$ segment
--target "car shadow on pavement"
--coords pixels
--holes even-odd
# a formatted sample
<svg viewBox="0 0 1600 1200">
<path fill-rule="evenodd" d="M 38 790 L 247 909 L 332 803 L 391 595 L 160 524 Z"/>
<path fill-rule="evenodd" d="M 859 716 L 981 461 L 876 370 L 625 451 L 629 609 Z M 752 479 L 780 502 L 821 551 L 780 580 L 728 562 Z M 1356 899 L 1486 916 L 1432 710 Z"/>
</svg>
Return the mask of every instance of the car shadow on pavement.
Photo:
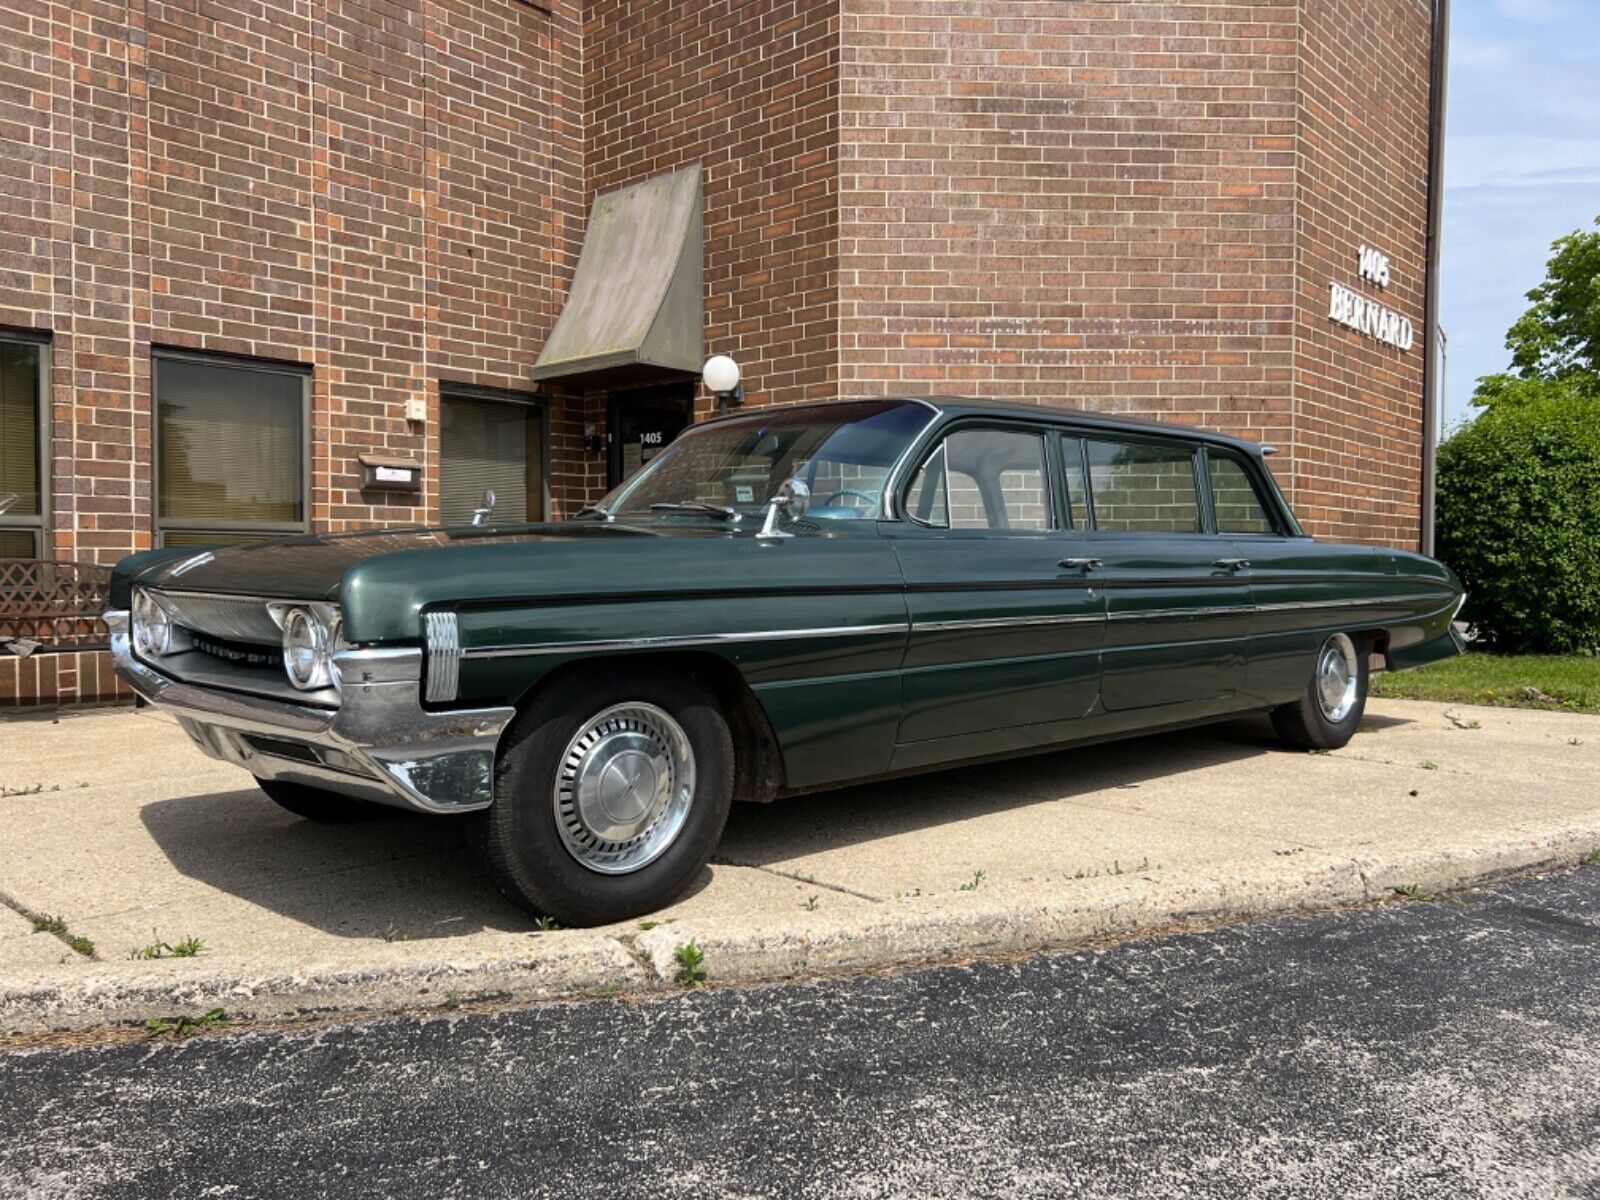
<svg viewBox="0 0 1600 1200">
<path fill-rule="evenodd" d="M 1041 806 L 1099 791 L 1139 787 L 1151 780 L 1214 766 L 1245 762 L 1265 754 L 1283 752 L 1266 718 L 1246 718 L 1201 728 L 1104 742 L 876 781 L 866 784 L 783 799 L 769 806 L 735 805 L 717 860 L 739 865 L 759 866 L 1035 806 Z"/>
<path fill-rule="evenodd" d="M 180 874 L 300 924 L 340 937 L 414 940 L 463 937 L 483 931 L 516 932 L 537 929 L 536 919 L 498 895 L 479 864 L 476 817 L 433 817 L 396 811 L 368 822 L 336 825 L 295 818 L 253 788 L 178 797 L 146 804 L 139 815 L 151 839 Z M 696 881 L 690 895 L 713 884 L 718 865 L 753 867 L 1113 789 L 1132 788 L 1160 778 L 1281 753 L 1266 721 L 1247 719 L 1203 728 L 1020 757 L 784 799 L 770 805 L 736 805 L 714 864 Z"/>
</svg>

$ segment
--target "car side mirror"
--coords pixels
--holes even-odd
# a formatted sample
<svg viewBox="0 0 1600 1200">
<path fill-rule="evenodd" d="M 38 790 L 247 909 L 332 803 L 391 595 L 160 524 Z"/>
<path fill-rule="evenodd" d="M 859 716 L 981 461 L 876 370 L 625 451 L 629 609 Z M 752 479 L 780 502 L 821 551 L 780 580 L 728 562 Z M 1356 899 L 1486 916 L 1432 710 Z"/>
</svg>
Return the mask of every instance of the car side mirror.
<svg viewBox="0 0 1600 1200">
<path fill-rule="evenodd" d="M 787 538 L 795 535 L 777 528 L 777 522 L 780 515 L 791 521 L 799 520 L 809 510 L 811 495 L 809 486 L 798 478 L 790 478 L 781 485 L 769 501 L 764 523 L 758 536 L 768 538 Z"/>
<path fill-rule="evenodd" d="M 496 503 L 496 495 L 492 488 L 486 490 L 483 497 L 482 505 L 474 510 L 472 521 L 472 526 L 481 526 L 491 517 Z"/>
</svg>

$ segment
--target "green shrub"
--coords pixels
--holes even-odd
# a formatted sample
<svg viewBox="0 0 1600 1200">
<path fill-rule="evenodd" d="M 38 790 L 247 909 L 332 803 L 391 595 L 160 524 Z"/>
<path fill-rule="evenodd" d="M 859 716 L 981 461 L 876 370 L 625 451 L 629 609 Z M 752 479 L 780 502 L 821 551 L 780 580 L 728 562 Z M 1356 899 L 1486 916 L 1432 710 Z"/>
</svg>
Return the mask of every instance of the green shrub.
<svg viewBox="0 0 1600 1200">
<path fill-rule="evenodd" d="M 1568 652 L 1600 647 L 1600 398 L 1554 384 L 1526 388 L 1527 399 L 1492 406 L 1441 445 L 1438 460 L 1437 555 L 1459 573 L 1470 595 L 1463 615 L 1493 648 L 1511 652 Z"/>
</svg>

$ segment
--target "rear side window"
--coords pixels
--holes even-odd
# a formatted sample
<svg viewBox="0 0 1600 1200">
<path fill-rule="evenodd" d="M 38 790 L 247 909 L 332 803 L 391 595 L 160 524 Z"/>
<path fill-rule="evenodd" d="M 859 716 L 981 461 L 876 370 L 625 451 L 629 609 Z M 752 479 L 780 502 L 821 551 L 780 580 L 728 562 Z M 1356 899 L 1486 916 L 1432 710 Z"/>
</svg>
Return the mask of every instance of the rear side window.
<svg viewBox="0 0 1600 1200">
<path fill-rule="evenodd" d="M 1045 442 L 1042 434 L 1011 430 L 977 428 L 958 430 L 946 438 L 918 471 L 908 492 L 909 515 L 923 524 L 941 528 L 1046 531 L 1054 528 L 1054 510 L 1046 467 Z"/>
<path fill-rule="evenodd" d="M 1102 531 L 1148 533 L 1193 533 L 1202 531 L 1193 449 L 1152 443 L 1092 439 L 1085 442 L 1096 526 Z"/>
<path fill-rule="evenodd" d="M 1277 532 L 1243 464 L 1237 460 L 1214 453 L 1208 455 L 1210 482 L 1218 532 L 1223 533 L 1246 534 L 1272 534 Z"/>
</svg>

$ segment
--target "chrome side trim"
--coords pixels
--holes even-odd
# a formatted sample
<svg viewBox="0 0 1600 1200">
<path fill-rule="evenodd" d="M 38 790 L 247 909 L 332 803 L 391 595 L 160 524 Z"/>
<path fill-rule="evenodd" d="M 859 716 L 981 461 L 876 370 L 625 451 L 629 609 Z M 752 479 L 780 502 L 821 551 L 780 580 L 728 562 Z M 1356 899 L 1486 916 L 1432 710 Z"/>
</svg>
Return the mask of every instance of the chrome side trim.
<svg viewBox="0 0 1600 1200">
<path fill-rule="evenodd" d="M 630 638 L 537 643 L 492 647 L 468 648 L 462 656 L 469 659 L 478 659 L 624 650 L 645 650 L 731 644 L 746 642 L 848 637 L 906 633 L 909 627 L 902 623 L 685 635 L 671 635 Z"/>
<path fill-rule="evenodd" d="M 1340 608 L 1351 607 L 1369 607 L 1399 603 L 1408 603 L 1443 600 L 1447 594 L 1441 593 L 1390 596 L 1311 601 L 1283 602 L 1254 605 L 1256 611 L 1277 611 L 1301 609 Z"/>
<path fill-rule="evenodd" d="M 426 613 L 424 618 L 427 653 L 426 687 L 425 698 L 430 703 L 447 703 L 456 699 L 459 693 L 459 673 L 462 651 L 457 613 L 451 611 Z"/>
<path fill-rule="evenodd" d="M 1248 615 L 1257 610 L 1252 604 L 1240 605 L 1157 609 L 1125 610 L 1107 613 L 1107 619 L 1113 621 L 1232 615 Z"/>
<path fill-rule="evenodd" d="M 1085 614 L 1024 616 L 997 618 L 978 618 L 915 622 L 912 627 L 912 632 L 940 632 L 1006 628 L 1022 626 L 1053 626 L 1103 622 L 1106 616 L 1102 613 L 1097 612 Z"/>
</svg>

